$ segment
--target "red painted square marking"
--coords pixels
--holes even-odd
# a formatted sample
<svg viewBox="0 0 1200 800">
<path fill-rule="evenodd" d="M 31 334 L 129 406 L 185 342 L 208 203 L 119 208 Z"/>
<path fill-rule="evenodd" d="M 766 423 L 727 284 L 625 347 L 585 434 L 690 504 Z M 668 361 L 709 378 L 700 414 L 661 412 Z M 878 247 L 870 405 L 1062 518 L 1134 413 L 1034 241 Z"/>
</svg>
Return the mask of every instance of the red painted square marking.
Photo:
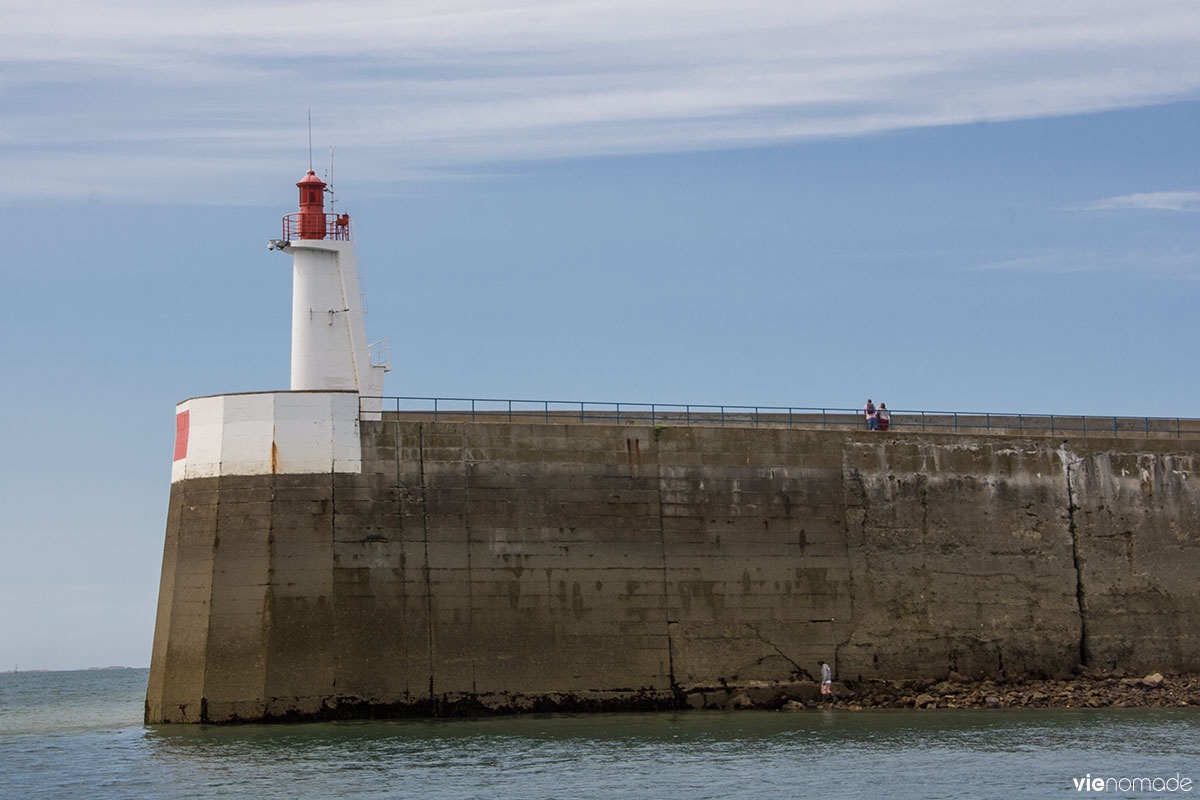
<svg viewBox="0 0 1200 800">
<path fill-rule="evenodd" d="M 186 458 L 188 445 L 190 412 L 186 410 L 176 414 L 176 430 L 174 456 L 174 462 Z"/>
</svg>

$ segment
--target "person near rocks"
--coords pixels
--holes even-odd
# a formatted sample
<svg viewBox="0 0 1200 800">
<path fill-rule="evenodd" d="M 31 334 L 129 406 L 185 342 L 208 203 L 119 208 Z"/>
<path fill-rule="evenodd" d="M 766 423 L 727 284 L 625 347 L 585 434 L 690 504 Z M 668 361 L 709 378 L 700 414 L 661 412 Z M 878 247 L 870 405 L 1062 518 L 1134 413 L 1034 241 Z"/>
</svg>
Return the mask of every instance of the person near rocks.
<svg viewBox="0 0 1200 800">
<path fill-rule="evenodd" d="M 890 426 L 890 413 L 887 408 L 885 403 L 880 403 L 877 413 L 877 429 L 881 431 L 887 431 Z"/>
<path fill-rule="evenodd" d="M 820 664 L 821 668 L 821 696 L 831 698 L 832 693 L 831 686 L 832 682 L 831 675 L 831 669 L 827 662 L 821 660 Z"/>
<path fill-rule="evenodd" d="M 877 430 L 878 419 L 877 418 L 877 410 L 871 399 L 868 400 L 864 407 L 864 413 L 868 430 Z"/>
</svg>

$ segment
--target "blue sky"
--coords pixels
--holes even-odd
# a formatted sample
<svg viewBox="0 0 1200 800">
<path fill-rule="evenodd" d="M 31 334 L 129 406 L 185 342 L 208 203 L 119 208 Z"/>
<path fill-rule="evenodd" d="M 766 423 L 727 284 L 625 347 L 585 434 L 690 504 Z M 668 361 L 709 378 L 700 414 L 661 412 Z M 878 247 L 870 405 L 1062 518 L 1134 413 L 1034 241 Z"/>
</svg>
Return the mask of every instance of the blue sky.
<svg viewBox="0 0 1200 800">
<path fill-rule="evenodd" d="M 1193 137 L 1200 124 L 1200 8 L 1191 2 L 1011 2 L 992 12 L 953 2 L 462 2 L 238 3 L 0 3 L 0 144 L 4 158 L 3 424 L 5 521 L 0 526 L 0 669 L 148 665 L 169 485 L 174 403 L 193 395 L 287 388 L 291 259 L 266 250 L 308 164 L 307 112 L 312 109 L 315 167 L 323 174 L 333 144 L 338 205 L 353 216 L 368 296 L 368 336 L 392 340 L 387 394 L 852 407 L 871 397 L 901 409 L 1190 416 L 1200 383 L 1188 360 L 1200 283 L 1200 181 Z"/>
</svg>

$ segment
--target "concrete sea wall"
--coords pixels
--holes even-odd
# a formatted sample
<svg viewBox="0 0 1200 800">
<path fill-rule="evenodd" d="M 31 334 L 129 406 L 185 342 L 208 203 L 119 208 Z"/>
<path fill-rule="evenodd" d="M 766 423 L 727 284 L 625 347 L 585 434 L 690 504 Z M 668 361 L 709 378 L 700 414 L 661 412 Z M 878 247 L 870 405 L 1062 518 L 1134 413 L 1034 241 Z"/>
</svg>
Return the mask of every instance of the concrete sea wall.
<svg viewBox="0 0 1200 800">
<path fill-rule="evenodd" d="M 712 705 L 743 686 L 812 678 L 827 659 L 838 676 L 899 678 L 948 674 L 1062 676 L 1082 665 L 1114 670 L 1200 671 L 1200 536 L 1198 440 L 1067 438 L 599 424 L 423 421 L 389 418 L 361 423 L 362 473 L 220 475 L 181 479 L 172 485 L 146 719 L 151 723 L 463 713 L 518 710 L 655 708 Z"/>
</svg>

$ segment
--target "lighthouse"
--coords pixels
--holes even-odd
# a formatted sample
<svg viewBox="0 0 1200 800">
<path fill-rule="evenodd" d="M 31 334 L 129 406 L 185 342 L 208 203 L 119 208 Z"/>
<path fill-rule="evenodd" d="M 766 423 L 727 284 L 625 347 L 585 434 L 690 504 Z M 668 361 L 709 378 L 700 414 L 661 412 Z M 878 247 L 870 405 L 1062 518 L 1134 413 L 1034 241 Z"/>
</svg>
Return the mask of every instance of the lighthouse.
<svg viewBox="0 0 1200 800">
<path fill-rule="evenodd" d="M 299 212 L 283 216 L 283 237 L 270 241 L 269 248 L 293 255 L 293 288 L 290 387 L 292 391 L 355 391 L 363 398 L 377 398 L 382 394 L 384 374 L 390 370 L 386 341 L 370 344 L 366 339 L 356 254 L 348 214 L 325 213 L 326 184 L 311 169 L 296 185 L 299 191 Z M 363 410 L 371 410 L 376 403 L 366 399 Z"/>
<path fill-rule="evenodd" d="M 361 470 L 359 422 L 381 419 L 383 376 L 389 369 L 387 340 L 370 344 L 365 335 L 362 300 L 349 214 L 325 213 L 326 184 L 311 169 L 296 185 L 299 191 L 299 211 L 283 217 L 283 238 L 270 240 L 269 248 L 293 255 L 293 292 L 290 390 L 200 396 L 183 401 L 176 406 L 176 436 L 172 474 L 172 482 L 201 478 L 268 474 L 355 473 Z"/>
</svg>

